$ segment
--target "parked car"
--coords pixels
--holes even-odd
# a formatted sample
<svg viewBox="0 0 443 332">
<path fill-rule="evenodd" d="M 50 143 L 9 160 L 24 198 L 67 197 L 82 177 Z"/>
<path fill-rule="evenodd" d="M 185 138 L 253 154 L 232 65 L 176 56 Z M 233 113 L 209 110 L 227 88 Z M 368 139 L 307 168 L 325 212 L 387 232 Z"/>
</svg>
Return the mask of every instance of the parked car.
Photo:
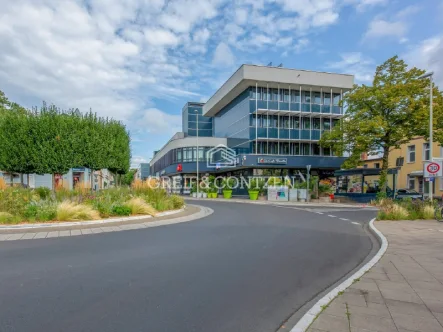
<svg viewBox="0 0 443 332">
<path fill-rule="evenodd" d="M 423 194 L 421 194 L 415 190 L 407 189 L 398 189 L 396 193 L 396 194 L 395 198 L 399 199 L 410 198 L 414 200 L 414 199 L 418 199 L 423 200 Z"/>
</svg>

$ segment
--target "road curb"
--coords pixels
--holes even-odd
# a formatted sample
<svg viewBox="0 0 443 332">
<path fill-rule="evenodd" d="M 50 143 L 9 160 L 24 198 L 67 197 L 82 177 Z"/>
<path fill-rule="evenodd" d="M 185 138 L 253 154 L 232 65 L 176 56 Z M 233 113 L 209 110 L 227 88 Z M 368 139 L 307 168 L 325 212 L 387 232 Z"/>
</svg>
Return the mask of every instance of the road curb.
<svg viewBox="0 0 443 332">
<path fill-rule="evenodd" d="M 324 307 L 328 304 L 343 291 L 352 285 L 354 281 L 362 276 L 368 271 L 379 261 L 386 251 L 388 247 L 388 241 L 386 238 L 374 225 L 375 218 L 369 222 L 369 228 L 378 240 L 381 246 L 379 250 L 371 260 L 363 266 L 351 276 L 333 289 L 318 301 L 314 305 L 297 323 L 289 332 L 305 332 L 316 318 L 322 311 Z"/>
</svg>

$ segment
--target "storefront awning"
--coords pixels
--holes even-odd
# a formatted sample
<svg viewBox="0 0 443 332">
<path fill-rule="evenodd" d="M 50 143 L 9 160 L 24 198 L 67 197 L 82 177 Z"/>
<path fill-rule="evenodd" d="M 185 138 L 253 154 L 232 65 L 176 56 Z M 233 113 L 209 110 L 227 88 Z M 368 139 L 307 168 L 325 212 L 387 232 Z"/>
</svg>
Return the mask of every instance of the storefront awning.
<svg viewBox="0 0 443 332">
<path fill-rule="evenodd" d="M 421 170 L 419 171 L 413 171 L 410 173 L 409 174 L 410 177 L 422 177 L 423 175 L 423 171 Z"/>
</svg>

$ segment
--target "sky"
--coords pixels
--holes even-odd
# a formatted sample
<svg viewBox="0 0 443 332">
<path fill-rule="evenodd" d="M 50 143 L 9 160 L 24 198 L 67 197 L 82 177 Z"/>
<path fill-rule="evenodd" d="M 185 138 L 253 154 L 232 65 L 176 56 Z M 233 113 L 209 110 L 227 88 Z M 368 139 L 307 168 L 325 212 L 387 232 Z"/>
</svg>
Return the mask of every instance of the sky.
<svg viewBox="0 0 443 332">
<path fill-rule="evenodd" d="M 151 160 L 154 150 L 160 149 L 175 132 L 181 131 L 181 109 L 187 101 L 206 102 L 241 64 L 272 64 L 292 68 L 353 74 L 357 84 L 370 84 L 376 66 L 397 54 L 411 66 L 434 71 L 436 84 L 443 87 L 443 0 L 437 0 L 141 0 L 0 0 L 0 89 L 12 100 L 26 107 L 39 106 L 43 100 L 65 109 L 76 108 L 123 121 L 131 133 L 132 165 Z"/>
</svg>

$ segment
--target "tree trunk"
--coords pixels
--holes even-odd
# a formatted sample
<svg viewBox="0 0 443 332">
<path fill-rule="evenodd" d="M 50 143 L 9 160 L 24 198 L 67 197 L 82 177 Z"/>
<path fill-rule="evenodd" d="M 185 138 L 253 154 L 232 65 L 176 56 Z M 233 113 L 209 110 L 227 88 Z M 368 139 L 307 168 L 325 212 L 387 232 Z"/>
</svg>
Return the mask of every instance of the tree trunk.
<svg viewBox="0 0 443 332">
<path fill-rule="evenodd" d="M 385 147 L 383 151 L 382 164 L 382 170 L 380 174 L 380 192 L 382 193 L 386 193 L 387 189 L 388 172 L 389 164 L 389 156 L 390 150 L 389 152 L 389 147 Z"/>
</svg>

